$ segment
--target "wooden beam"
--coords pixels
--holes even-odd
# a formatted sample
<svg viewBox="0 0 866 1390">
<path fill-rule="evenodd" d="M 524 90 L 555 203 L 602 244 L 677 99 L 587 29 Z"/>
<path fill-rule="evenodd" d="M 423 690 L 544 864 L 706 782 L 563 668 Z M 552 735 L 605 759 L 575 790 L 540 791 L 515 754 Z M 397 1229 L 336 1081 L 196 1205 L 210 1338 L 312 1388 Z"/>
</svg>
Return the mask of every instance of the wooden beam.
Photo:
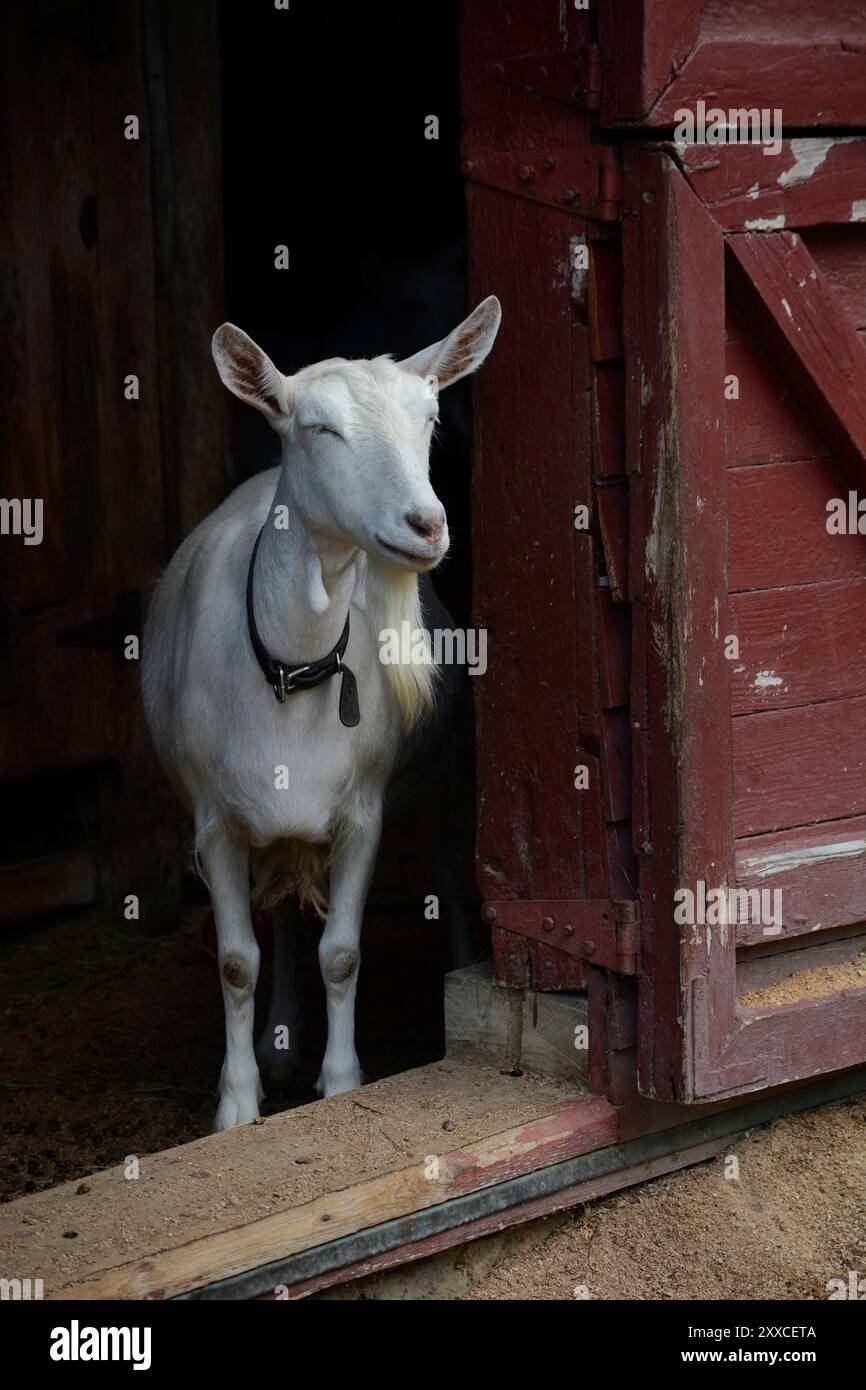
<svg viewBox="0 0 866 1390">
<path fill-rule="evenodd" d="M 705 1159 L 730 1144 L 732 1137 L 767 1121 L 820 1105 L 846 1100 L 864 1091 L 866 1072 L 862 1069 L 826 1077 L 807 1085 L 750 1098 L 746 1103 L 722 1108 L 666 1106 L 651 1121 L 645 1110 L 643 1124 L 612 1148 L 586 1154 L 544 1170 L 510 1180 L 496 1188 L 458 1198 L 407 1223 L 399 1221 L 283 1263 L 279 1268 L 213 1286 L 196 1297 L 229 1299 L 272 1296 L 264 1283 L 279 1284 L 281 1297 L 300 1297 L 333 1283 L 340 1283 L 466 1242 L 508 1226 L 595 1199 L 617 1189 Z"/>
<path fill-rule="evenodd" d="M 396 1220 L 409 1232 L 422 1215 L 435 1224 L 439 1205 L 616 1141 L 619 1111 L 578 1088 L 530 1073 L 504 1076 L 499 1069 L 444 1061 L 368 1084 L 361 1090 L 297 1108 L 160 1153 L 140 1156 L 136 1180 L 122 1166 L 89 1175 L 83 1190 L 77 1181 L 0 1206 L 0 1247 L 11 1275 L 35 1271 L 44 1281 L 46 1298 L 158 1298 L 187 1293 L 285 1259 L 317 1268 L 334 1244 Z M 275 1285 L 257 1279 L 257 1294 Z"/>
<path fill-rule="evenodd" d="M 613 1142 L 616 1136 L 616 1111 L 603 1100 L 567 1101 L 540 1118 L 436 1158 L 435 1166 L 425 1161 L 398 1168 L 261 1219 L 153 1253 L 129 1263 L 103 1262 L 91 1275 L 54 1289 L 50 1297 L 69 1299 L 139 1299 L 171 1297 L 355 1232 L 435 1205 L 457 1195 L 473 1191 Z"/>
<path fill-rule="evenodd" d="M 723 651 L 728 622 L 726 485 L 723 418 L 725 288 L 723 234 L 670 158 L 647 149 L 632 164 L 626 186 L 627 204 L 641 209 L 627 246 L 627 373 L 641 383 L 640 400 L 631 399 L 627 420 L 627 451 L 640 458 L 640 476 L 633 479 L 630 513 L 636 532 L 632 549 L 634 723 L 642 725 L 635 755 L 636 777 L 647 776 L 648 799 L 640 875 L 642 921 L 638 1043 L 640 1092 L 660 1100 L 693 1100 L 696 1025 L 691 1022 L 688 998 L 692 980 L 710 978 L 711 1000 L 699 1027 L 707 1029 L 711 1047 L 721 1047 L 733 1021 L 735 1002 L 735 941 L 674 924 L 675 891 L 704 881 L 715 886 L 734 883 L 729 666 Z"/>
<path fill-rule="evenodd" d="M 784 231 L 730 235 L 727 242 L 741 281 L 759 302 L 762 312 L 759 326 L 811 415 L 853 485 L 866 493 L 866 349 L 828 280 L 819 269 L 800 236 Z"/>
<path fill-rule="evenodd" d="M 692 187 L 718 222 L 729 231 L 750 231 L 775 224 L 776 229 L 836 225 L 846 227 L 855 224 L 858 205 L 863 196 L 866 159 L 866 139 L 847 136 L 783 141 L 778 157 L 767 156 L 762 145 L 748 144 L 721 146 L 701 144 L 664 146 L 682 169 Z"/>
<path fill-rule="evenodd" d="M 431 1256 L 500 1231 L 503 1227 L 529 1222 L 595 1200 L 611 1193 L 713 1158 L 730 1143 L 730 1135 L 723 1135 L 689 1149 L 677 1148 L 660 1156 L 592 1178 L 555 1192 L 519 1203 L 509 1208 L 505 1219 L 499 1211 L 453 1227 L 408 1245 L 404 1245 L 338 1269 L 328 1271 L 287 1287 L 289 1300 L 302 1299 L 322 1289 L 339 1285 Z M 263 1301 L 273 1299 L 274 1295 L 264 1295 Z"/>
<path fill-rule="evenodd" d="M 708 93 L 717 94 L 706 105 L 734 109 L 756 107 L 758 91 L 762 109 L 782 109 L 787 129 L 814 127 L 858 127 L 866 121 L 866 54 L 860 33 L 847 42 L 814 40 L 805 36 L 789 43 L 781 32 L 769 44 L 760 36 L 700 38 L 691 55 L 648 113 L 644 124 L 658 128 L 676 124 L 681 109 L 695 110 L 699 100 L 706 100 Z M 817 17 L 820 7 L 800 7 L 795 17 L 807 16 L 811 8 Z"/>
<path fill-rule="evenodd" d="M 597 6 L 603 66 L 602 79 L 603 116 L 605 123 L 636 122 L 645 119 L 688 57 L 698 38 L 701 16 L 706 0 L 683 0 L 672 6 L 665 0 L 643 0 L 639 5 L 633 0 L 600 0 Z"/>
</svg>

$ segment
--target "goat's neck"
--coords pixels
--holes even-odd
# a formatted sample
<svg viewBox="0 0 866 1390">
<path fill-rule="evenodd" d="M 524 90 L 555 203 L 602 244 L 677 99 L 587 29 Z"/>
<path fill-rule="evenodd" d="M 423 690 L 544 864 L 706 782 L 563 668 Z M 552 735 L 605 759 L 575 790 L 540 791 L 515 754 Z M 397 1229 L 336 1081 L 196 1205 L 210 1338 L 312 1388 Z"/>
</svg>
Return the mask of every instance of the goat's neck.
<svg viewBox="0 0 866 1390">
<path fill-rule="evenodd" d="M 272 656 L 299 663 L 320 659 L 335 645 L 341 634 L 356 581 L 356 564 L 361 554 L 356 546 L 312 530 L 301 520 L 291 494 L 283 469 L 255 561 L 254 604 L 257 627 L 264 644 Z M 283 527 L 274 524 L 278 506 L 288 510 L 278 514 L 287 519 Z"/>
</svg>

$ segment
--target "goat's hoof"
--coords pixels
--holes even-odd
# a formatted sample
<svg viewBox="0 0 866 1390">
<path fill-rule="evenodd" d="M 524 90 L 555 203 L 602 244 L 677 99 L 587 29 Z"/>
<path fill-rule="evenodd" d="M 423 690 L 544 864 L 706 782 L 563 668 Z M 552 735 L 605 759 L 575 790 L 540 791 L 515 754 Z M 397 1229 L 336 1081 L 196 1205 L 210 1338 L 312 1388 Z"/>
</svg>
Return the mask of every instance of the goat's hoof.
<svg viewBox="0 0 866 1390">
<path fill-rule="evenodd" d="M 242 1092 L 228 1091 L 221 1095 L 212 1131 L 218 1133 L 249 1122 L 259 1118 L 259 1102 L 264 1095 L 260 1082 L 254 1090 Z"/>
<path fill-rule="evenodd" d="M 316 1083 L 315 1090 L 320 1097 L 327 1098 L 357 1089 L 362 1086 L 364 1078 L 359 1066 L 355 1066 L 345 1069 L 340 1069 L 323 1066 Z"/>
<path fill-rule="evenodd" d="M 251 1106 L 239 1106 L 234 1100 L 220 1102 L 215 1118 L 213 1128 L 214 1133 L 223 1132 L 234 1127 L 248 1123 L 260 1117 L 257 1103 Z"/>
</svg>

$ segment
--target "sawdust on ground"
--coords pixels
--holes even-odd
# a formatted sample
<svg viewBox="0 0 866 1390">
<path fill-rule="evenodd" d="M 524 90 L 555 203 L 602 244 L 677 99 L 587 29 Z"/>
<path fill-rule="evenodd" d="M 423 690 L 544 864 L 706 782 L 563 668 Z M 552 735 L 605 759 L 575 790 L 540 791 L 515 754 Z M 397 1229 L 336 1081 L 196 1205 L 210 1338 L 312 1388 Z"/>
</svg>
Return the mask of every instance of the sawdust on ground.
<svg viewBox="0 0 866 1390">
<path fill-rule="evenodd" d="M 842 990 L 862 988 L 866 985 L 866 951 L 850 960 L 798 971 L 773 984 L 756 989 L 741 995 L 738 1002 L 744 1007 L 775 1007 L 805 999 L 817 998 Z"/>
<path fill-rule="evenodd" d="M 747 1133 L 716 1159 L 579 1208 L 542 1243 L 504 1259 L 464 1297 L 475 1301 L 611 1299 L 642 1300 L 778 1300 L 827 1299 L 830 1278 L 847 1279 L 851 1269 L 866 1277 L 866 1097 L 790 1117 Z"/>
</svg>

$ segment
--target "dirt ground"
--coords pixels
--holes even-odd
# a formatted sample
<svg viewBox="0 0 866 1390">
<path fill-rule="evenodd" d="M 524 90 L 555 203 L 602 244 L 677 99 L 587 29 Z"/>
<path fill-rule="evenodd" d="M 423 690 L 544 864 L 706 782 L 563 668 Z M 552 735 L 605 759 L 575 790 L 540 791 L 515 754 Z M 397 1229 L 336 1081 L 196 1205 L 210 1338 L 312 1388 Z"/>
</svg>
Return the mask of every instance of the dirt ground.
<svg viewBox="0 0 866 1390">
<path fill-rule="evenodd" d="M 202 929 L 210 909 L 197 905 L 187 912 L 180 932 L 151 938 L 109 922 L 97 911 L 2 933 L 0 960 L 0 1202 L 80 1177 L 122 1161 L 127 1154 L 145 1154 L 188 1142 L 210 1132 L 224 1045 L 223 1013 L 216 964 L 202 944 Z M 413 920 L 382 910 L 366 926 L 358 1004 L 359 1054 L 368 1079 L 375 1079 L 443 1056 L 441 980 L 449 965 L 445 934 L 418 912 Z M 324 1000 L 317 958 L 318 926 L 304 923 L 298 950 L 299 992 L 306 1001 L 300 1039 L 303 1065 L 295 1083 L 282 1091 L 270 1088 L 263 1115 L 315 1100 L 314 1088 L 325 1040 Z M 266 1014 L 269 984 L 266 942 L 256 1008 Z"/>
<path fill-rule="evenodd" d="M 715 1160 L 580 1208 L 539 1244 L 504 1258 L 463 1297 L 475 1301 L 609 1299 L 646 1300 L 778 1300 L 827 1299 L 827 1280 L 856 1270 L 866 1278 L 866 1100 L 861 1099 L 780 1120 L 748 1134 Z"/>
</svg>

